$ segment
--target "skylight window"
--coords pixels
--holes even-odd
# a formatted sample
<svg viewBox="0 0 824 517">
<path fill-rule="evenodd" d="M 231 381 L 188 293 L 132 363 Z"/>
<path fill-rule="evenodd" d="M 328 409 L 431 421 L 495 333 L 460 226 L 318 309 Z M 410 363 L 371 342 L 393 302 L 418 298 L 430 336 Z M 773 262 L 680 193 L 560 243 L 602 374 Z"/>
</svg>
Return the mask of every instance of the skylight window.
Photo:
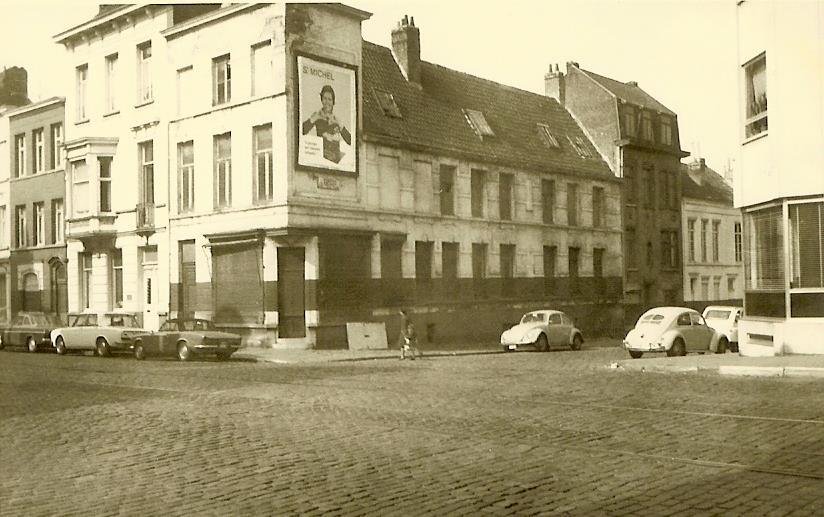
<svg viewBox="0 0 824 517">
<path fill-rule="evenodd" d="M 560 148 L 560 145 L 555 136 L 552 134 L 548 125 L 540 123 L 537 124 L 538 131 L 540 136 L 544 142 L 548 147 L 556 148 Z"/>
<path fill-rule="evenodd" d="M 567 139 L 579 155 L 583 158 L 592 158 L 593 156 L 591 152 L 590 152 L 582 138 L 576 136 L 574 140 L 569 136 L 567 134 Z"/>
<path fill-rule="evenodd" d="M 394 118 L 402 118 L 401 112 L 394 98 L 393 94 L 384 90 L 374 88 L 373 90 L 384 115 Z"/>
<path fill-rule="evenodd" d="M 494 137 L 495 135 L 493 131 L 487 122 L 483 113 L 480 111 L 468 109 L 464 109 L 463 111 L 468 122 L 479 137 Z"/>
</svg>

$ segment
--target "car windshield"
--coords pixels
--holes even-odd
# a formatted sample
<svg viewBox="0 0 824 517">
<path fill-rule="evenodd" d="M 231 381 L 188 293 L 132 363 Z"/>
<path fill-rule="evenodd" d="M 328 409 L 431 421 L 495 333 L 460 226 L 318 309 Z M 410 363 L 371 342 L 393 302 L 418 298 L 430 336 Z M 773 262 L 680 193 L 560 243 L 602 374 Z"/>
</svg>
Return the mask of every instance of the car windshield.
<svg viewBox="0 0 824 517">
<path fill-rule="evenodd" d="M 64 324 L 57 315 L 51 314 L 39 314 L 35 315 L 31 315 L 34 325 L 44 327 L 58 327 Z"/>
<path fill-rule="evenodd" d="M 109 314 L 104 316 L 104 322 L 107 322 L 108 326 L 114 327 L 135 328 L 139 328 L 138 323 L 134 315 L 126 314 Z"/>
<path fill-rule="evenodd" d="M 708 310 L 705 316 L 706 319 L 720 319 L 727 320 L 732 312 L 728 310 Z"/>
<path fill-rule="evenodd" d="M 660 324 L 663 319 L 664 321 L 664 316 L 660 314 L 656 313 L 651 313 L 643 316 L 638 320 L 638 325 L 646 324 L 655 325 Z"/>
<path fill-rule="evenodd" d="M 546 314 L 542 313 L 527 313 L 522 317 L 521 323 L 525 323 L 542 322 L 546 321 Z"/>
<path fill-rule="evenodd" d="M 190 331 L 207 331 L 214 330 L 214 326 L 211 321 L 207 320 L 189 320 L 181 321 L 180 325 L 183 330 Z"/>
</svg>

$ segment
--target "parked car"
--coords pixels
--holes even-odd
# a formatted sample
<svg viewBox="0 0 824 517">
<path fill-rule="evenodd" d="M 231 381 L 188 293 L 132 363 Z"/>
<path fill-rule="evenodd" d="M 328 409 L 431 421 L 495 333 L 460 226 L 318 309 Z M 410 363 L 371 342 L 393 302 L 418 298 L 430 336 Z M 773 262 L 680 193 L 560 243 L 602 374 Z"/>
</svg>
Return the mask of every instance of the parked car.
<svg viewBox="0 0 824 517">
<path fill-rule="evenodd" d="M 85 313 L 68 318 L 72 326 L 56 328 L 51 333 L 51 338 L 57 353 L 63 355 L 69 350 L 92 350 L 99 356 L 104 357 L 108 356 L 113 352 L 131 352 L 133 347 L 133 336 L 149 332 L 140 327 L 135 315 L 130 313 L 107 313 L 101 314 Z"/>
<path fill-rule="evenodd" d="M 729 342 L 725 336 L 708 326 L 702 315 L 693 309 L 678 307 L 659 307 L 648 310 L 638 320 L 635 326 L 624 339 L 623 344 L 632 358 L 638 359 L 646 352 L 665 352 L 669 356 L 682 356 L 689 352 L 703 352 L 725 353 Z"/>
<path fill-rule="evenodd" d="M 165 322 L 157 332 L 151 332 L 134 336 L 134 345 L 133 352 L 135 358 L 141 360 L 150 355 L 168 355 L 175 356 L 182 361 L 190 360 L 193 356 L 206 355 L 213 355 L 222 360 L 227 360 L 240 346 L 242 336 L 217 330 L 212 322 L 207 319 L 172 319 Z"/>
<path fill-rule="evenodd" d="M 29 352 L 36 352 L 41 349 L 53 349 L 50 333 L 53 329 L 65 325 L 56 314 L 51 314 L 40 312 L 20 312 L 11 320 L 10 324 L 0 330 L 0 350 L 7 346 L 25 346 Z"/>
<path fill-rule="evenodd" d="M 533 347 L 539 351 L 548 351 L 551 347 L 568 346 L 573 350 L 580 350 L 584 340 L 581 331 L 575 327 L 571 319 L 562 312 L 554 310 L 539 310 L 524 314 L 519 323 L 502 333 L 500 341 L 504 351 L 512 351 L 528 347 Z"/>
<path fill-rule="evenodd" d="M 738 321 L 743 315 L 743 308 L 732 306 L 709 306 L 704 309 L 703 315 L 708 325 L 725 336 L 729 344 L 729 347 L 732 352 L 738 352 Z"/>
</svg>

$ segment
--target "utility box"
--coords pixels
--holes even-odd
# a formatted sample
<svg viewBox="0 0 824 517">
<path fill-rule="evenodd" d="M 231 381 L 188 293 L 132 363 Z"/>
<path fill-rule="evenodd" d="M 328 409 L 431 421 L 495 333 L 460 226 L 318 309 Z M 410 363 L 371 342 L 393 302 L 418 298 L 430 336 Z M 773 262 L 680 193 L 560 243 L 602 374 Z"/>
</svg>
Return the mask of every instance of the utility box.
<svg viewBox="0 0 824 517">
<path fill-rule="evenodd" d="M 351 350 L 388 349 L 386 331 L 384 323 L 361 322 L 347 322 L 346 326 L 348 347 Z"/>
</svg>

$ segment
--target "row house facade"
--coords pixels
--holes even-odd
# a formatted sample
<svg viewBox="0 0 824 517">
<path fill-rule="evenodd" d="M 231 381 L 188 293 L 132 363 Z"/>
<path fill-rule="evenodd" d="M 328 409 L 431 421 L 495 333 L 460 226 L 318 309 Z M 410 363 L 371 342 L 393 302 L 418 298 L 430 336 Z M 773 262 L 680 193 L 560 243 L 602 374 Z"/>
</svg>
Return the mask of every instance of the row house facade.
<svg viewBox="0 0 824 517">
<path fill-rule="evenodd" d="M 0 322 L 8 322 L 12 316 L 11 301 L 15 283 L 11 271 L 10 258 L 11 254 L 10 247 L 11 224 L 10 215 L 10 179 L 11 171 L 10 162 L 12 155 L 12 144 L 9 134 L 9 120 L 8 113 L 30 102 L 27 95 L 27 71 L 21 67 L 4 68 L 0 73 Z"/>
<path fill-rule="evenodd" d="M 684 289 L 684 300 L 691 302 L 719 302 L 741 304 L 743 296 L 743 230 L 740 210 L 733 207 L 733 190 L 720 175 L 706 165 L 705 160 L 701 159 L 682 165 L 682 189 Z"/>
<path fill-rule="evenodd" d="M 820 143 L 824 134 L 824 86 L 820 79 L 820 71 L 824 65 L 824 50 L 820 43 L 824 37 L 824 12 L 817 3 L 767 1 L 741 1 L 737 2 L 740 154 L 735 176 L 735 206 L 742 210 L 745 272 L 744 299 L 745 315 L 739 325 L 739 348 L 744 355 L 769 355 L 785 353 L 824 354 L 824 247 L 824 148 Z"/>
<path fill-rule="evenodd" d="M 545 76 L 546 93 L 564 105 L 581 125 L 615 175 L 623 180 L 621 208 L 625 259 L 623 275 L 624 301 L 645 308 L 658 305 L 675 305 L 683 300 L 683 265 L 681 259 L 681 185 L 680 160 L 689 154 L 680 149 L 677 115 L 638 86 L 636 82 L 622 82 L 582 69 L 577 63 L 568 62 L 565 74 L 555 65 Z"/>
<path fill-rule="evenodd" d="M 126 310 L 143 313 L 144 325 L 154 328 L 164 317 L 201 316 L 245 335 L 247 343 L 302 347 L 345 345 L 347 321 L 384 321 L 393 335 L 399 307 L 408 308 L 429 340 L 497 339 L 502 327 L 530 308 L 550 305 L 565 308 L 591 333 L 620 326 L 620 313 L 604 308 L 622 298 L 621 184 L 573 118 L 557 101 L 421 61 L 419 29 L 406 18 L 392 34 L 392 49 L 362 41 L 361 24 L 370 14 L 340 4 L 244 4 L 193 8 L 177 6 L 119 6 L 55 38 L 66 47 L 77 92 L 67 100 L 67 219 L 69 310 L 74 311 Z"/>
</svg>

